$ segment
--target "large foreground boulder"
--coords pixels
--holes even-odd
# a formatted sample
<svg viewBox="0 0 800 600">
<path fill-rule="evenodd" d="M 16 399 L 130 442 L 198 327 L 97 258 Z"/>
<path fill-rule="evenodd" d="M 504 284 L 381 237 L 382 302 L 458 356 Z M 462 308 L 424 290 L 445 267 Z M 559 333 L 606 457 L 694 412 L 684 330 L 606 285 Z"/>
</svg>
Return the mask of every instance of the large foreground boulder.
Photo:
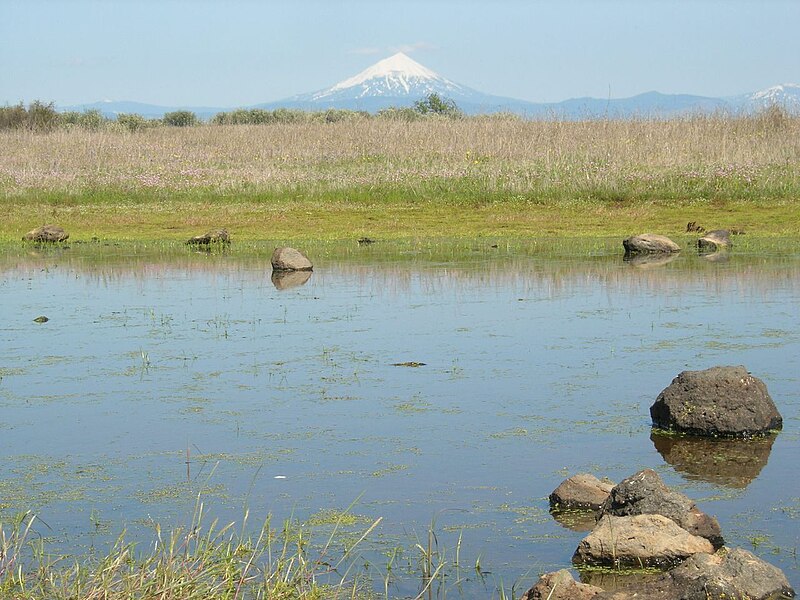
<svg viewBox="0 0 800 600">
<path fill-rule="evenodd" d="M 701 512 L 689 497 L 666 486 L 658 474 L 650 469 L 644 469 L 629 477 L 613 487 L 600 510 L 600 516 L 609 515 L 618 517 L 648 514 L 656 514 L 666 517 L 690 534 L 708 539 L 715 549 L 723 546 L 724 542 L 719 524 L 717 519 Z"/>
<path fill-rule="evenodd" d="M 613 486 L 610 482 L 600 480 L 592 474 L 577 474 L 565 480 L 550 494 L 549 499 L 552 508 L 558 510 L 598 510 L 606 500 Z"/>
<path fill-rule="evenodd" d="M 623 240 L 623 244 L 626 256 L 641 254 L 664 253 L 672 253 L 681 251 L 680 246 L 666 236 L 655 234 L 647 233 L 635 236 Z"/>
<path fill-rule="evenodd" d="M 22 239 L 25 241 L 44 242 L 62 242 L 68 239 L 69 235 L 62 227 L 54 225 L 43 225 L 25 234 Z"/>
<path fill-rule="evenodd" d="M 655 579 L 614 592 L 605 592 L 595 596 L 595 600 L 677 600 L 777 600 L 795 597 L 795 592 L 781 570 L 765 562 L 746 550 L 724 548 L 713 554 L 699 553 L 692 556 L 675 568 Z"/>
<path fill-rule="evenodd" d="M 706 233 L 703 237 L 699 239 L 697 243 L 698 249 L 702 252 L 714 252 L 718 250 L 725 249 L 730 246 L 730 232 L 727 230 L 715 230 Z"/>
<path fill-rule="evenodd" d="M 650 409 L 652 421 L 656 427 L 707 436 L 746 436 L 763 434 L 782 428 L 782 418 L 767 391 L 766 385 L 759 379 L 753 376 L 742 366 L 720 366 L 700 371 L 683 371 L 660 394 Z"/>
<path fill-rule="evenodd" d="M 289 247 L 279 247 L 274 250 L 271 259 L 271 263 L 274 271 L 309 271 L 313 270 L 313 265 L 306 255 L 296 249 Z"/>
<path fill-rule="evenodd" d="M 573 556 L 573 562 L 577 565 L 590 565 L 639 568 L 652 567 L 667 569 L 700 552 L 710 553 L 714 551 L 712 544 L 707 539 L 691 534 L 670 519 L 658 514 L 642 514 L 640 515 L 619 517 L 608 515 L 602 516 L 594 530 L 580 542 Z"/>
</svg>

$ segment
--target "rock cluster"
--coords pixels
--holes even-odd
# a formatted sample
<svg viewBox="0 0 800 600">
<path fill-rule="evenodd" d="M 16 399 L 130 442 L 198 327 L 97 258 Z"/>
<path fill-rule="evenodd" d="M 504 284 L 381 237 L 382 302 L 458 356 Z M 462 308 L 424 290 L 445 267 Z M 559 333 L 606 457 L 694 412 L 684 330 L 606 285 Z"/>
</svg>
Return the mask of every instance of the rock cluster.
<svg viewBox="0 0 800 600">
<path fill-rule="evenodd" d="M 596 527 L 579 543 L 572 560 L 577 566 L 654 567 L 666 570 L 663 574 L 636 582 L 621 589 L 606 591 L 597 586 L 576 582 L 567 570 L 545 574 L 522 598 L 526 600 L 590 600 L 630 600 L 644 598 L 655 600 L 735 600 L 769 600 L 794 597 L 794 592 L 782 571 L 744 550 L 725 548 L 718 520 L 701 512 L 688 497 L 667 487 L 655 471 L 645 469 L 625 479 L 608 491 L 598 509 Z M 596 508 L 601 481 L 590 475 L 578 475 L 565 480 L 550 497 L 551 505 Z"/>
<path fill-rule="evenodd" d="M 669 519 L 692 535 L 704 538 L 710 542 L 715 549 L 721 548 L 724 542 L 718 520 L 700 511 L 692 500 L 682 493 L 670 489 L 655 471 L 646 468 L 623 480 L 611 490 L 600 510 L 601 515 L 615 516 L 660 515 Z"/>
<path fill-rule="evenodd" d="M 745 550 L 723 548 L 712 554 L 703 552 L 694 554 L 676 567 L 655 578 L 612 591 L 607 591 L 595 586 L 577 582 L 567 570 L 544 574 L 536 584 L 521 597 L 525 600 L 570 600 L 574 599 L 587 600 L 704 600 L 775 600 L 795 597 L 795 593 L 782 571 Z"/>
</svg>

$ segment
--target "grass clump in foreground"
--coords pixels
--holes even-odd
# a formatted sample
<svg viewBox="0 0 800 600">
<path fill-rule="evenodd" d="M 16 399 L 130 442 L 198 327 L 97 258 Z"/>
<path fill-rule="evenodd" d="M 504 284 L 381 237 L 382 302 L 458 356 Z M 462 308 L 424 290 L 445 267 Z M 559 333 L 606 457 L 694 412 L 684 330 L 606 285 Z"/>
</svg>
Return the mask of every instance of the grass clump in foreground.
<svg viewBox="0 0 800 600">
<path fill-rule="evenodd" d="M 371 589 L 355 566 L 358 546 L 377 526 L 381 519 L 375 521 L 337 556 L 332 556 L 334 537 L 339 527 L 337 523 L 326 544 L 312 555 L 307 530 L 295 523 L 287 521 L 280 530 L 274 530 L 268 517 L 256 538 L 245 534 L 246 514 L 241 533 L 235 532 L 233 523 L 220 527 L 216 521 L 207 526 L 203 524 L 203 506 L 199 503 L 188 529 L 175 531 L 165 536 L 156 526 L 156 539 L 149 550 L 141 552 L 121 535 L 107 555 L 72 562 L 66 557 L 53 557 L 47 554 L 43 541 L 32 536 L 35 519 L 30 513 L 22 513 L 8 526 L 0 525 L 0 597 L 21 600 L 48 598 L 54 600 L 132 599 L 188 600 L 261 598 L 273 600 L 370 597 Z"/>
</svg>

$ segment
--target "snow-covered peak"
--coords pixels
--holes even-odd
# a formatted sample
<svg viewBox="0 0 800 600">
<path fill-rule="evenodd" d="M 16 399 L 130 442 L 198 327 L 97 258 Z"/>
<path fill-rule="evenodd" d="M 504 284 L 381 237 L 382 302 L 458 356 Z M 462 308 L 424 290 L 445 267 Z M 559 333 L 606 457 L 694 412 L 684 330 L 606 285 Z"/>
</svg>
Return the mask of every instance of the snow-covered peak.
<svg viewBox="0 0 800 600">
<path fill-rule="evenodd" d="M 800 85 L 788 83 L 788 84 L 777 85 L 748 95 L 747 98 L 751 103 L 766 106 L 773 104 L 783 105 L 792 108 L 800 106 Z"/>
<path fill-rule="evenodd" d="M 339 101 L 345 98 L 355 99 L 370 98 L 401 98 L 418 99 L 434 93 L 449 97 L 473 96 L 476 92 L 443 77 L 400 52 L 378 62 L 354 76 L 344 80 L 329 88 L 313 93 L 294 97 L 299 100 L 316 102 L 321 101 L 328 102 Z"/>
<path fill-rule="evenodd" d="M 444 79 L 434 72 L 415 61 L 402 52 L 399 52 L 376 63 L 353 77 L 343 80 L 328 90 L 333 92 L 361 85 L 372 79 L 390 79 L 405 80 L 410 78 L 440 80 Z"/>
</svg>

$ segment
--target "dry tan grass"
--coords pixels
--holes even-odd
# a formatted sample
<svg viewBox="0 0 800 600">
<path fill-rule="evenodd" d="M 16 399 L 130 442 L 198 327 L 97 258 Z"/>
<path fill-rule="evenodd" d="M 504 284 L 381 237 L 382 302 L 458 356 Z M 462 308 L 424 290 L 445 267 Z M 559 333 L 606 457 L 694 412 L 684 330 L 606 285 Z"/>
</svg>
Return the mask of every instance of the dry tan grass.
<svg viewBox="0 0 800 600">
<path fill-rule="evenodd" d="M 9 196 L 22 191 L 54 191 L 71 194 L 107 188 L 130 191 L 206 189 L 223 190 L 279 190 L 291 186 L 321 186 L 336 188 L 370 185 L 413 184 L 418 181 L 475 179 L 485 186 L 523 192 L 532 188 L 545 192 L 559 185 L 573 191 L 591 185 L 624 185 L 632 178 L 649 179 L 680 178 L 736 177 L 746 184 L 777 167 L 797 186 L 800 157 L 800 119 L 780 113 L 766 113 L 758 118 L 697 117 L 674 120 L 628 120 L 572 122 L 548 121 L 527 122 L 514 118 L 475 118 L 460 120 L 430 120 L 406 123 L 373 118 L 350 122 L 239 126 L 162 127 L 133 133 L 110 130 L 59 129 L 50 133 L 0 131 L 0 192 Z"/>
</svg>

